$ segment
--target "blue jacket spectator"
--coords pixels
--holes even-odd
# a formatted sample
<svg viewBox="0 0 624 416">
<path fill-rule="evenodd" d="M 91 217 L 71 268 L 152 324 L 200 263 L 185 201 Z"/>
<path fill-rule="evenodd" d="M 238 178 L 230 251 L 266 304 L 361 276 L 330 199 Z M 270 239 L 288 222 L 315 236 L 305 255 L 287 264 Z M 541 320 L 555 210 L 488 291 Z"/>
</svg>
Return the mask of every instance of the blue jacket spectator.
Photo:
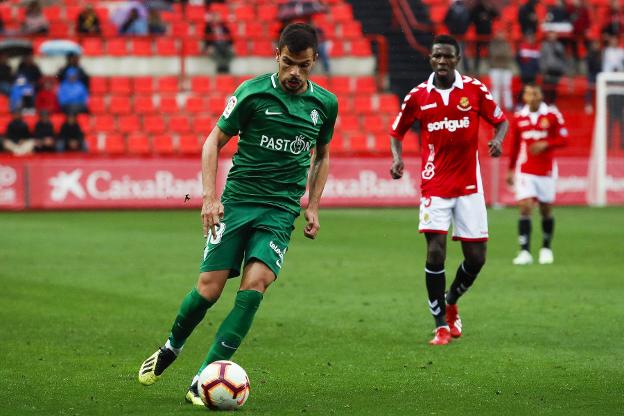
<svg viewBox="0 0 624 416">
<path fill-rule="evenodd" d="M 20 109 L 34 108 L 35 94 L 34 86 L 29 82 L 25 76 L 19 76 L 16 80 L 11 89 L 9 100 L 10 111 L 13 112 Z"/>
<path fill-rule="evenodd" d="M 119 33 L 123 35 L 148 35 L 148 28 L 147 19 L 141 16 L 137 8 L 133 8 L 124 23 L 119 27 Z"/>
<path fill-rule="evenodd" d="M 79 72 L 74 68 L 67 69 L 65 80 L 61 82 L 57 93 L 57 97 L 62 110 L 66 113 L 74 113 L 87 112 L 87 106 L 89 95 L 87 90 L 83 83 L 79 79 Z"/>
</svg>

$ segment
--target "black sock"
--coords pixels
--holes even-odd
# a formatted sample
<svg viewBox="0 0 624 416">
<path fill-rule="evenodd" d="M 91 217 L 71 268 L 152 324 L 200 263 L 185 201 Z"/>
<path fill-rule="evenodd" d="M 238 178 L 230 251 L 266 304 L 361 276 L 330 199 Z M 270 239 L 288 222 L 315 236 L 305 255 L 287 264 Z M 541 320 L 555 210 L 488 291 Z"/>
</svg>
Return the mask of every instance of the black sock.
<svg viewBox="0 0 624 416">
<path fill-rule="evenodd" d="M 518 233 L 519 235 L 518 240 L 522 251 L 523 250 L 530 251 L 530 246 L 531 224 L 531 217 L 520 217 L 518 224 Z"/>
<path fill-rule="evenodd" d="M 446 285 L 445 278 L 444 264 L 434 265 L 426 263 L 425 271 L 426 277 L 426 285 L 428 293 L 429 304 L 429 308 L 434 318 L 437 327 L 443 326 L 447 326 L 445 312 L 446 307 L 444 295 Z"/>
<path fill-rule="evenodd" d="M 542 218 L 543 244 L 543 248 L 550 248 L 551 242 L 553 237 L 554 229 L 554 217 L 548 218 Z"/>
<path fill-rule="evenodd" d="M 454 280 L 446 296 L 446 300 L 448 304 L 456 304 L 458 300 L 471 286 L 474 282 L 481 268 L 482 267 L 471 266 L 464 261 L 459 266 Z"/>
</svg>

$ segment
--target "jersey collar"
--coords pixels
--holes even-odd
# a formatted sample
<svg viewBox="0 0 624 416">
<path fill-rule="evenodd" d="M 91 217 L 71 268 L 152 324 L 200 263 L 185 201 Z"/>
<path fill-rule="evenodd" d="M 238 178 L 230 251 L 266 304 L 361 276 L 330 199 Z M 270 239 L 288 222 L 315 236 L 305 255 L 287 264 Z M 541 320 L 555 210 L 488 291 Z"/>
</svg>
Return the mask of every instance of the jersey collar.
<svg viewBox="0 0 624 416">
<path fill-rule="evenodd" d="M 278 90 L 283 91 L 281 87 L 278 84 L 278 82 L 277 73 L 273 73 L 270 78 L 273 88 Z M 308 82 L 308 89 L 301 95 L 307 95 L 309 91 L 309 95 L 314 93 L 314 88 L 312 83 L 309 79 Z"/>
<path fill-rule="evenodd" d="M 548 106 L 546 103 L 542 102 L 539 107 L 537 111 L 538 112 L 533 113 L 534 114 L 546 115 L 548 112 Z M 520 111 L 520 115 L 525 117 L 532 113 L 530 109 L 528 105 L 525 105 Z"/>
<path fill-rule="evenodd" d="M 463 82 L 461 74 L 456 70 L 454 72 L 455 76 L 455 80 L 451 88 L 452 89 L 456 87 L 456 88 L 463 89 Z M 429 78 L 427 82 L 427 91 L 431 93 L 431 90 L 435 88 L 434 83 L 434 78 L 435 74 L 433 71 L 429 77 Z"/>
</svg>

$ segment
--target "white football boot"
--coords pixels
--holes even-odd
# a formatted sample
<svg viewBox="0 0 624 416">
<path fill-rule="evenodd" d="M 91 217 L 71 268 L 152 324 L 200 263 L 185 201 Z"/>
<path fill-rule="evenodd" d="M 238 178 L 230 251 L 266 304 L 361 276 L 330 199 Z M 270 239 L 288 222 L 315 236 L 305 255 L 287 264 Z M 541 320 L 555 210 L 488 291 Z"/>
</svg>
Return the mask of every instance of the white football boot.
<svg viewBox="0 0 624 416">
<path fill-rule="evenodd" d="M 554 262 L 554 258 L 552 250 L 544 247 L 540 249 L 539 256 L 539 264 L 551 264 Z"/>
<path fill-rule="evenodd" d="M 526 250 L 523 250 L 519 252 L 519 253 L 513 260 L 513 264 L 516 265 L 529 265 L 533 263 L 533 258 L 530 252 Z"/>
</svg>

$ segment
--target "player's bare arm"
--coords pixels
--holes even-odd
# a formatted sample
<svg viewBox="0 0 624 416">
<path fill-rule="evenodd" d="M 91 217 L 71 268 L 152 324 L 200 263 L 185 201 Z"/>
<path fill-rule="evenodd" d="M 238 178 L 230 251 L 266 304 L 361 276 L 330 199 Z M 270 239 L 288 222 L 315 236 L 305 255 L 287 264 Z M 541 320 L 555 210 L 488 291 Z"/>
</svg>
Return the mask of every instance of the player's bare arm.
<svg viewBox="0 0 624 416">
<path fill-rule="evenodd" d="M 304 235 L 308 238 L 315 239 L 320 227 L 318 212 L 320 201 L 328 175 L 329 169 L 329 144 L 317 145 L 311 168 L 309 179 L 309 199 L 308 206 L 305 212 L 306 225 L 304 229 Z"/>
<path fill-rule="evenodd" d="M 403 176 L 404 168 L 404 163 L 402 157 L 402 142 L 394 137 L 391 137 L 391 149 L 393 158 L 393 162 L 390 171 L 390 173 L 393 179 L 399 179 Z"/>
<path fill-rule="evenodd" d="M 208 229 L 214 235 L 216 235 L 216 227 L 222 218 L 224 213 L 224 209 L 216 191 L 216 181 L 218 161 L 218 155 L 221 148 L 229 141 L 231 137 L 227 135 L 216 125 L 205 141 L 202 150 L 202 196 L 203 200 L 201 214 L 204 238 L 208 236 Z"/>
<path fill-rule="evenodd" d="M 495 130 L 495 137 L 488 143 L 489 151 L 489 155 L 493 157 L 497 157 L 501 156 L 502 152 L 502 143 L 506 135 L 509 128 L 509 122 L 506 120 L 496 125 Z"/>
</svg>

